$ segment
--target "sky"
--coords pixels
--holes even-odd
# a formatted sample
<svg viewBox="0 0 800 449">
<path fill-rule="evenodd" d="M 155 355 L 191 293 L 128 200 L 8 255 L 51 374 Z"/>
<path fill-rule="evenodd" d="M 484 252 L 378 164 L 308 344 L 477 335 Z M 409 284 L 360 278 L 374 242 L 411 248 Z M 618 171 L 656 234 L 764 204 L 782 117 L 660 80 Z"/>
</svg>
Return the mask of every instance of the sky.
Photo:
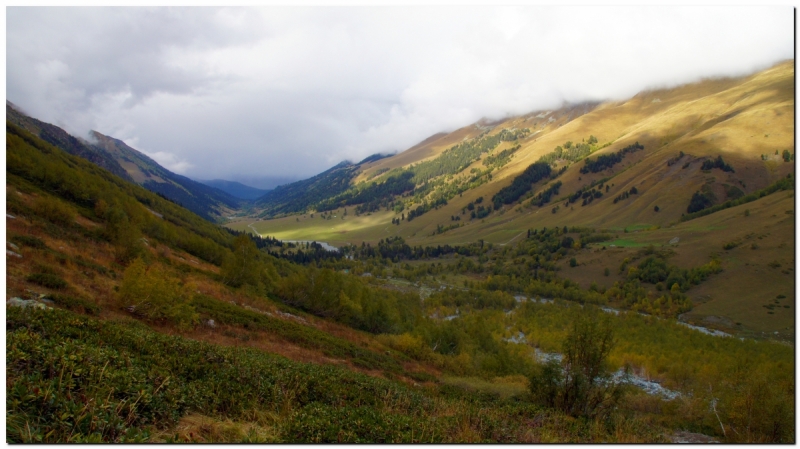
<svg viewBox="0 0 800 449">
<path fill-rule="evenodd" d="M 669 87 L 710 77 L 746 75 L 794 57 L 794 12 L 791 6 L 751 7 L 604 6 L 558 7 L 536 6 L 413 6 L 299 7 L 275 6 L 258 8 L 6 7 L 6 97 L 29 115 L 57 125 L 80 137 L 93 130 L 122 140 L 172 171 L 197 179 L 227 179 L 257 185 L 264 178 L 298 179 L 312 176 L 344 160 L 356 162 L 372 154 L 400 152 L 435 133 L 455 130 L 484 118 L 495 119 L 579 102 L 626 99 L 645 89 Z"/>
</svg>

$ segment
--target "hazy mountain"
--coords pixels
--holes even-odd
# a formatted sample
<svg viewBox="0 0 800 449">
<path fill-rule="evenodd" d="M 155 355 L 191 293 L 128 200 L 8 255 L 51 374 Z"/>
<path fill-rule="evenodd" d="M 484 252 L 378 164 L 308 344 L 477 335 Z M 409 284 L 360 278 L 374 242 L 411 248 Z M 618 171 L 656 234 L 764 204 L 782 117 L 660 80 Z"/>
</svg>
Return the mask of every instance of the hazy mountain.
<svg viewBox="0 0 800 449">
<path fill-rule="evenodd" d="M 44 122 L 28 116 L 19 110 L 11 102 L 7 102 L 6 113 L 6 119 L 48 142 L 61 148 L 68 153 L 84 158 L 118 176 L 129 181 L 134 180 L 112 155 L 93 146 L 84 140 L 76 138 L 57 126 Z"/>
<path fill-rule="evenodd" d="M 200 180 L 198 181 L 204 184 L 219 189 L 237 198 L 248 200 L 252 200 L 261 197 L 269 191 L 268 189 L 260 189 L 253 187 L 234 181 L 230 181 L 219 179 L 214 180 Z"/>
</svg>

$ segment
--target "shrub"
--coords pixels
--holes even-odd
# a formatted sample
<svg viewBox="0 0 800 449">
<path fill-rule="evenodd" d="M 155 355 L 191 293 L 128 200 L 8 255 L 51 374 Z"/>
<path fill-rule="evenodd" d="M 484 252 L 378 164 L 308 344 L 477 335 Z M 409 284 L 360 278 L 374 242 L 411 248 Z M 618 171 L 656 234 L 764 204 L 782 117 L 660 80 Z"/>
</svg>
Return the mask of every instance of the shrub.
<svg viewBox="0 0 800 449">
<path fill-rule="evenodd" d="M 67 282 L 56 274 L 50 273 L 35 273 L 30 275 L 25 279 L 28 281 L 40 285 L 47 288 L 56 289 L 61 289 L 67 287 Z"/>
<path fill-rule="evenodd" d="M 581 310 L 576 308 L 565 340 L 562 347 L 563 357 L 561 362 L 551 361 L 535 370 L 529 379 L 529 387 L 534 401 L 544 406 L 559 409 L 572 416 L 593 418 L 605 416 L 614 410 L 624 393 L 623 387 L 612 379 L 612 374 L 607 362 L 608 356 L 615 344 L 611 320 L 608 316 L 600 316 L 596 309 Z"/>
<path fill-rule="evenodd" d="M 12 241 L 20 244 L 26 246 L 39 249 L 43 249 L 47 248 L 46 244 L 40 239 L 38 237 L 25 235 L 16 235 L 11 238 Z"/>
<path fill-rule="evenodd" d="M 37 215 L 54 224 L 61 226 L 68 227 L 73 225 L 75 218 L 75 212 L 65 203 L 49 196 L 40 196 L 34 201 L 33 208 Z"/>
<path fill-rule="evenodd" d="M 199 316 L 191 305 L 191 288 L 187 285 L 181 286 L 177 280 L 170 278 L 164 270 L 153 266 L 148 268 L 142 258 L 137 258 L 125 271 L 119 291 L 119 297 L 124 306 L 131 307 L 138 314 L 152 321 L 167 321 L 176 324 L 180 327 L 190 327 L 198 321 Z"/>
<path fill-rule="evenodd" d="M 101 308 L 92 302 L 81 298 L 60 294 L 53 294 L 48 296 L 53 302 L 69 310 L 81 312 L 92 315 L 99 315 Z"/>
</svg>

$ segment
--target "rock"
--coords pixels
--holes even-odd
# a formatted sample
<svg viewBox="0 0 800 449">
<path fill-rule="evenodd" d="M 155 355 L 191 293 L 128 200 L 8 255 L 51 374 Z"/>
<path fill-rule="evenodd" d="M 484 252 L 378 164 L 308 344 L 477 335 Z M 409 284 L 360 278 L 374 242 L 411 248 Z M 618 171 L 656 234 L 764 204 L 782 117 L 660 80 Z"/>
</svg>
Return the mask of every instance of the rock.
<svg viewBox="0 0 800 449">
<path fill-rule="evenodd" d="M 34 300 L 24 300 L 20 298 L 16 297 L 11 297 L 7 302 L 7 306 L 11 306 L 25 308 L 36 308 L 44 310 L 51 309 L 45 305 Z"/>
<path fill-rule="evenodd" d="M 676 244 L 680 241 L 679 237 L 675 237 L 669 241 L 669 244 Z"/>
<path fill-rule="evenodd" d="M 6 216 L 7 214 L 7 218 L 11 219 L 15 219 L 16 217 L 7 213 Z"/>
<path fill-rule="evenodd" d="M 7 256 L 18 257 L 16 258 L 21 258 L 23 257 L 22 255 L 10 250 L 7 250 Z"/>
<path fill-rule="evenodd" d="M 13 243 L 9 242 L 7 242 L 7 245 L 12 249 L 16 251 L 19 251 L 19 247 Z"/>
<path fill-rule="evenodd" d="M 216 325 L 214 320 L 213 319 L 209 319 L 204 323 L 207 327 L 212 328 L 216 328 Z"/>
</svg>

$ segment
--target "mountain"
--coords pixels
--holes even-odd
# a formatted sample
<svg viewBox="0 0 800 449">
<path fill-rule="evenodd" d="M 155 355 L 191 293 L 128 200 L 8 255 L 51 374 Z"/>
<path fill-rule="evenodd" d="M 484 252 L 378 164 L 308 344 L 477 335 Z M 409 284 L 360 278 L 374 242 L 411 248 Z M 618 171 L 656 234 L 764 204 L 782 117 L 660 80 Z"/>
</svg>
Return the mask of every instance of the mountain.
<svg viewBox="0 0 800 449">
<path fill-rule="evenodd" d="M 96 131 L 91 131 L 90 136 L 94 142 L 91 146 L 101 150 L 116 160 L 126 171 L 135 182 L 154 192 L 161 194 L 203 217 L 210 220 L 224 216 L 240 206 L 240 200 L 221 190 L 192 180 L 186 177 L 174 173 L 164 168 L 151 158 L 130 147 L 122 141 L 102 134 Z"/>
<path fill-rule="evenodd" d="M 581 225 L 617 227 L 636 224 L 667 226 L 699 208 L 709 208 L 765 188 L 794 172 L 794 108 L 793 65 L 789 61 L 748 77 L 707 80 L 679 87 L 642 92 L 629 100 L 565 106 L 555 111 L 538 111 L 493 122 L 483 121 L 446 134 L 438 134 L 397 155 L 332 169 L 314 177 L 278 189 L 256 202 L 260 217 L 271 216 L 278 208 L 282 213 L 323 210 L 359 204 L 353 200 L 368 198 L 360 192 L 370 189 L 376 191 L 392 177 L 408 176 L 413 189 L 368 199 L 379 202 L 383 211 L 395 210 L 370 226 L 377 228 L 401 218 L 399 233 L 426 242 L 439 225 L 451 225 L 451 217 L 460 216 L 462 227 L 447 233 L 453 242 L 475 235 L 501 241 L 505 233 L 493 237 L 489 228 L 502 222 L 523 229 L 566 222 Z M 538 160 L 550 166 L 547 176 L 528 180 L 522 175 Z M 479 198 L 486 201 L 480 221 L 464 211 Z M 311 187 L 315 193 L 288 195 Z M 347 237 L 359 239 L 358 232 Z"/>
<path fill-rule="evenodd" d="M 200 180 L 199 182 L 227 193 L 230 195 L 240 199 L 251 200 L 259 198 L 269 191 L 266 189 L 259 189 L 237 182 L 218 179 L 213 180 Z"/>
<path fill-rule="evenodd" d="M 260 216 L 272 216 L 282 214 L 303 212 L 311 206 L 319 202 L 348 189 L 360 166 L 345 161 L 320 174 L 305 180 L 299 181 L 285 185 L 279 186 L 254 201 L 255 206 L 260 209 Z"/>
<path fill-rule="evenodd" d="M 542 443 L 653 443 L 695 441 L 794 443 L 794 347 L 751 334 L 727 339 L 702 327 L 689 328 L 673 319 L 674 311 L 691 306 L 682 290 L 693 285 L 705 286 L 720 274 L 714 261 L 685 271 L 666 264 L 664 248 L 645 248 L 618 286 L 582 288 L 569 278 L 593 269 L 602 250 L 591 247 L 589 258 L 577 242 L 603 236 L 587 228 L 550 227 L 506 247 L 477 240 L 465 245 L 407 246 L 401 238 L 383 239 L 375 246 L 350 246 L 332 254 L 316 244 L 294 245 L 226 230 L 175 204 L 84 159 L 76 157 L 8 121 L 6 137 L 7 228 L 6 315 L 7 440 L 13 443 L 157 442 L 356 443 Z M 750 202 L 756 227 L 786 207 L 786 192 Z M 758 242 L 760 249 L 739 248 L 738 256 L 775 250 L 775 222 L 740 243 Z M 657 276 L 667 267 L 674 286 L 655 295 L 642 294 L 640 277 Z M 785 281 L 764 309 L 777 314 L 795 303 Z M 696 219 L 700 229 L 742 217 L 731 208 Z M 560 262 L 578 258 L 582 263 L 569 268 Z"/>
<path fill-rule="evenodd" d="M 7 101 L 6 120 L 19 126 L 49 143 L 55 145 L 71 154 L 81 157 L 128 181 L 134 180 L 113 156 L 83 140 L 74 137 L 62 129 L 56 126 L 25 115 L 12 103 Z"/>
<path fill-rule="evenodd" d="M 237 182 L 259 189 L 266 191 L 271 190 L 278 186 L 291 183 L 297 181 L 297 177 L 267 176 L 253 176 L 239 175 L 234 177 Z"/>
<path fill-rule="evenodd" d="M 312 178 L 316 195 L 303 197 L 299 203 L 285 197 L 283 212 L 309 212 L 270 219 L 267 204 L 257 204 L 251 216 L 229 223 L 231 228 L 286 240 L 323 241 L 337 246 L 369 244 L 373 246 L 400 238 L 410 247 L 465 245 L 478 240 L 512 250 L 536 230 L 585 229 L 587 234 L 569 236 L 579 248 L 572 256 L 546 260 L 583 288 L 612 289 L 631 280 L 630 261 L 639 260 L 651 245 L 674 265 L 686 270 L 717 260 L 722 271 L 686 293 L 694 305 L 682 318 L 699 323 L 722 323 L 731 332 L 794 334 L 793 305 L 772 310 L 774 298 L 794 297 L 794 254 L 795 100 L 793 60 L 748 76 L 705 80 L 691 84 L 642 92 L 626 100 L 574 105 L 469 125 L 450 133 L 435 135 L 399 154 L 347 168 L 346 175 L 335 179 L 325 174 Z M 645 294 L 656 297 L 672 286 L 643 282 Z M 517 252 L 518 262 L 539 268 L 543 259 Z M 494 271 L 499 276 L 512 268 L 505 266 Z"/>
<path fill-rule="evenodd" d="M 214 221 L 238 208 L 241 200 L 219 189 L 199 183 L 188 178 L 169 171 L 150 158 L 119 140 L 92 130 L 88 140 L 77 138 L 58 127 L 38 120 L 22 113 L 11 103 L 7 101 L 7 120 L 71 154 L 81 157 L 103 168 L 127 181 L 135 182 L 184 206 L 208 220 Z"/>
<path fill-rule="evenodd" d="M 294 186 L 287 186 L 271 207 L 326 212 L 240 222 L 246 233 L 222 227 L 169 200 L 53 144 L 9 120 L 6 125 L 6 432 L 9 443 L 249 442 L 254 443 L 663 443 L 667 442 L 796 443 L 794 165 L 784 134 L 794 107 L 791 69 L 743 80 L 722 80 L 722 86 L 660 91 L 639 103 L 673 102 L 671 115 L 655 109 L 651 125 L 635 105 L 579 105 L 548 113 L 558 147 L 539 155 L 529 126 L 484 122 L 418 144 L 410 165 L 387 158 L 344 164 Z M 660 210 L 622 210 L 662 185 L 658 205 L 673 196 L 683 201 L 699 176 L 704 185 L 683 205 L 696 210 L 663 227 L 634 219 Z M 173 181 L 116 139 L 94 136 L 134 179 Z M 365 239 L 329 252 L 320 244 L 284 242 L 251 234 L 259 225 L 331 240 Z M 566 187 L 600 176 L 607 178 L 578 195 Z M 682 125 L 685 108 L 713 115 Z M 761 133 L 776 144 L 742 147 Z M 731 152 L 701 151 L 710 139 Z M 760 179 L 749 152 L 770 170 Z M 575 225 L 579 223 L 616 219 L 621 225 Z M 676 131 L 659 141 L 652 127 Z M 633 128 L 619 135 L 614 120 Z M 629 190 L 626 178 L 638 174 Z"/>
</svg>

